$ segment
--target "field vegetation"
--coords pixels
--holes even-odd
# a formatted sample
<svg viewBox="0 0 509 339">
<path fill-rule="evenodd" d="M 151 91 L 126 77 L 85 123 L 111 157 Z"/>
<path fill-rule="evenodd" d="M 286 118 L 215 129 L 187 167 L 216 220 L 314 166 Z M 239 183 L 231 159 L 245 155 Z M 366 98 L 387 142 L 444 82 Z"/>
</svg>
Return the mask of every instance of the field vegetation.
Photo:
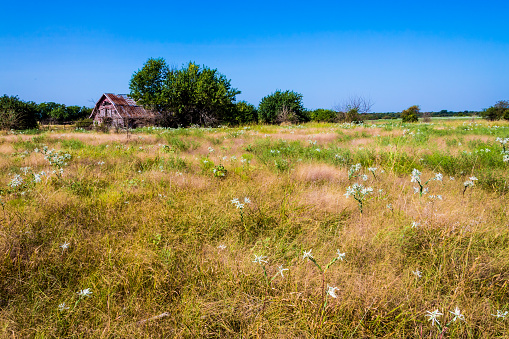
<svg viewBox="0 0 509 339">
<path fill-rule="evenodd" d="M 509 332 L 509 206 L 509 123 L 475 120 L 435 120 L 426 124 L 379 121 L 371 123 L 312 123 L 282 126 L 254 125 L 235 128 L 142 128 L 127 135 L 78 130 L 1 132 L 0 143 L 0 336 L 8 338 L 165 338 L 172 337 L 387 338 L 505 338 Z"/>
</svg>

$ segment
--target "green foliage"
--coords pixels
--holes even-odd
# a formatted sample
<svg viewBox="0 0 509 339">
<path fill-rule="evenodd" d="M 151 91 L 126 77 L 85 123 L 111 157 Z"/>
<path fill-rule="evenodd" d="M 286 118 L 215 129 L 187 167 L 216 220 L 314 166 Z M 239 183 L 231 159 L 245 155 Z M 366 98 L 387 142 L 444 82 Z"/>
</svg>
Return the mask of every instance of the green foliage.
<svg viewBox="0 0 509 339">
<path fill-rule="evenodd" d="M 0 129 L 8 129 L 21 130 L 37 128 L 37 105 L 32 102 L 24 102 L 17 97 L 4 95 L 5 96 L 0 97 Z"/>
<path fill-rule="evenodd" d="M 88 118 L 92 112 L 91 108 L 76 106 L 68 106 L 52 102 L 44 102 L 37 105 L 37 120 L 41 121 L 49 119 L 60 123 L 70 121 L 74 121 Z"/>
<path fill-rule="evenodd" d="M 235 109 L 233 112 L 232 116 L 225 120 L 230 123 L 237 124 L 256 123 L 258 119 L 258 112 L 255 106 L 244 101 L 240 101 L 235 104 Z"/>
<path fill-rule="evenodd" d="M 312 121 L 323 122 L 336 122 L 338 113 L 336 111 L 329 109 L 317 109 L 309 112 L 309 117 Z"/>
<path fill-rule="evenodd" d="M 164 98 L 165 82 L 170 71 L 164 59 L 160 58 L 155 59 L 151 58 L 145 64 L 143 68 L 134 73 L 130 81 L 129 87 L 131 92 L 130 95 L 135 101 L 144 106 L 157 111 L 164 110 L 165 106 L 165 96 Z"/>
<path fill-rule="evenodd" d="M 142 69 L 133 75 L 130 82 L 131 97 L 145 106 L 159 111 L 164 115 L 159 124 L 167 127 L 188 126 L 195 124 L 208 126 L 217 124 L 223 121 L 234 121 L 235 110 L 235 96 L 241 92 L 231 87 L 230 80 L 215 70 L 204 66 L 203 68 L 191 62 L 181 69 L 169 69 L 163 59 L 149 59 Z"/>
<path fill-rule="evenodd" d="M 494 106 L 492 106 L 487 109 L 486 109 L 481 112 L 481 116 L 486 119 L 492 121 L 503 119 L 509 120 L 509 101 L 502 100 L 497 102 Z"/>
<path fill-rule="evenodd" d="M 214 177 L 220 178 L 222 179 L 226 177 L 228 171 L 227 171 L 223 165 L 219 164 L 220 165 L 215 166 L 212 170 Z"/>
<path fill-rule="evenodd" d="M 409 123 L 418 122 L 418 117 L 420 110 L 419 106 L 418 105 L 414 105 L 405 110 L 403 110 L 401 114 L 402 122 L 405 123 Z"/>
<path fill-rule="evenodd" d="M 302 103 L 302 94 L 287 90 L 283 92 L 279 90 L 263 98 L 260 103 L 258 109 L 258 118 L 261 123 L 278 123 L 287 121 L 294 122 L 300 122 L 308 120 L 305 110 Z"/>
</svg>

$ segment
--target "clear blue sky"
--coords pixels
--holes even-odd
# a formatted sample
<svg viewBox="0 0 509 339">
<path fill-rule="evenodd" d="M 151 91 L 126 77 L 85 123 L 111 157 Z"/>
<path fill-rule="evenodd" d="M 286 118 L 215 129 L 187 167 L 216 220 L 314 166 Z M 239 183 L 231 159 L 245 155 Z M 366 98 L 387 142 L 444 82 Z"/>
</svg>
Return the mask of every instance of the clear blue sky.
<svg viewBox="0 0 509 339">
<path fill-rule="evenodd" d="M 22 99 L 38 102 L 51 101 L 72 105 L 91 106 L 104 92 L 129 93 L 129 78 L 151 57 L 164 57 L 168 64 L 180 67 L 190 61 L 216 69 L 227 77 L 243 93 L 236 98 L 257 105 L 262 98 L 278 89 L 300 92 L 306 108 L 332 108 L 352 96 L 363 96 L 374 102 L 373 112 L 399 111 L 417 103 L 423 111 L 454 110 L 481 110 L 509 97 L 509 25 L 507 19 L 509 1 L 276 1 L 245 2 L 239 1 L 201 1 L 105 2 L 91 1 L 74 3 L 70 1 L 3 2 L 0 24 L 0 94 L 17 95 Z"/>
</svg>

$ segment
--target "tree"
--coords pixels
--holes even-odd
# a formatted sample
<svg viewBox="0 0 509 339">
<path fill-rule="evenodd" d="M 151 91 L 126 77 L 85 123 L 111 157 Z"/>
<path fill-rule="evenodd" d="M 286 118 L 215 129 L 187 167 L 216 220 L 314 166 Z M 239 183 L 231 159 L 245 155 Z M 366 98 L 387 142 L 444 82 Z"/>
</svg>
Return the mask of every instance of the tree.
<svg viewBox="0 0 509 339">
<path fill-rule="evenodd" d="M 499 100 L 495 105 L 490 107 L 486 109 L 481 112 L 481 116 L 486 119 L 492 121 L 496 120 L 505 119 L 509 120 L 509 101 L 503 100 Z"/>
<path fill-rule="evenodd" d="M 134 73 L 130 81 L 129 87 L 131 92 L 130 95 L 137 103 L 151 109 L 158 111 L 162 110 L 165 107 L 163 94 L 165 87 L 165 82 L 170 71 L 164 59 L 160 58 L 155 59 L 151 58 L 145 64 L 142 69 Z"/>
<path fill-rule="evenodd" d="M 355 111 L 360 114 L 369 113 L 374 104 L 373 103 L 369 98 L 367 98 L 360 96 L 350 96 L 343 105 L 340 110 L 346 112 L 351 111 Z"/>
<path fill-rule="evenodd" d="M 258 109 L 258 121 L 265 123 L 269 123 L 284 122 L 281 120 L 285 119 L 292 122 L 298 122 L 307 121 L 308 119 L 306 114 L 307 112 L 303 106 L 302 101 L 302 94 L 287 90 L 283 92 L 278 89 L 277 91 L 263 98 L 260 103 Z"/>
<path fill-rule="evenodd" d="M 38 111 L 36 103 L 30 102 L 24 102 L 17 97 L 4 95 L 5 96 L 0 97 L 0 129 L 14 129 L 19 130 L 37 128 L 37 120 L 36 120 Z"/>
<path fill-rule="evenodd" d="M 402 122 L 404 123 L 408 122 L 412 123 L 414 122 L 418 122 L 418 116 L 420 112 L 420 109 L 418 105 L 414 105 L 403 111 L 401 113 Z"/>
<path fill-rule="evenodd" d="M 365 119 L 361 114 L 370 113 L 371 109 L 374 104 L 370 99 L 360 96 L 351 96 L 342 104 L 335 107 L 337 114 L 337 120 L 345 122 L 361 122 Z"/>
<path fill-rule="evenodd" d="M 163 58 L 158 59 L 149 59 L 141 70 L 133 74 L 130 83 L 131 97 L 144 106 L 159 111 L 163 117 L 160 123 L 164 126 L 188 126 L 193 124 L 206 125 L 213 125 L 223 121 L 229 121 L 235 113 L 235 96 L 241 92 L 232 87 L 229 80 L 215 69 L 211 69 L 205 66 L 201 67 L 192 62 L 181 69 L 170 69 Z"/>
</svg>

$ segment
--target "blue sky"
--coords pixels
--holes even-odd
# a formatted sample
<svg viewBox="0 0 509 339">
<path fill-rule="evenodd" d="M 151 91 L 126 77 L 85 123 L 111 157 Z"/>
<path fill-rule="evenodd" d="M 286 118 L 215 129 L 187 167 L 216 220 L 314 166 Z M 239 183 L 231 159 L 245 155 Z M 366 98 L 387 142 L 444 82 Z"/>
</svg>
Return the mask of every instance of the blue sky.
<svg viewBox="0 0 509 339">
<path fill-rule="evenodd" d="M 509 7 L 508 1 L 398 1 L 258 1 L 253 3 L 197 1 L 191 3 L 167 1 L 147 3 L 124 1 L 74 3 L 66 1 L 7 3 L 2 5 L 2 12 L 13 14 L 0 19 L 0 94 L 17 95 L 22 99 L 38 102 L 53 101 L 66 104 L 91 106 L 104 92 L 129 93 L 129 78 L 151 57 L 164 57 L 168 64 L 180 67 L 190 61 L 216 69 L 227 77 L 242 93 L 236 98 L 257 105 L 262 98 L 278 89 L 302 93 L 305 108 L 333 108 L 353 96 L 362 96 L 374 102 L 373 112 L 400 111 L 417 103 L 423 111 L 454 110 L 481 110 L 509 97 L 509 26 L 506 17 Z"/>
</svg>

